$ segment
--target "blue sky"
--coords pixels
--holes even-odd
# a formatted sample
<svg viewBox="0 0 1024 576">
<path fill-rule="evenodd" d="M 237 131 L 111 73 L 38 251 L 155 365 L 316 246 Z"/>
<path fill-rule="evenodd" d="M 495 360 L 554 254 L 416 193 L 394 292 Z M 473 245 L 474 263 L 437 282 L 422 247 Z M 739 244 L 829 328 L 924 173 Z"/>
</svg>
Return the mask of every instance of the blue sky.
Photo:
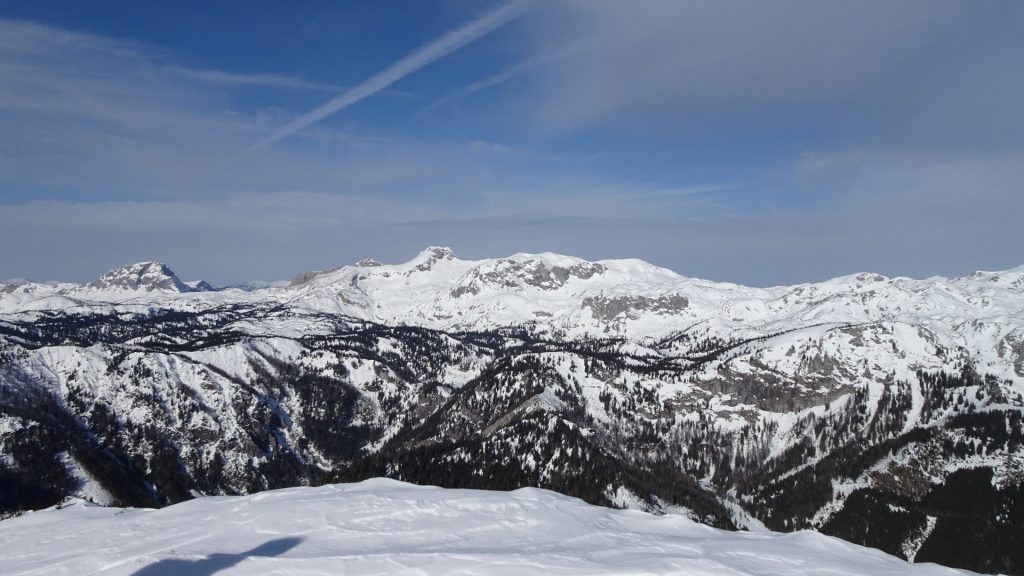
<svg viewBox="0 0 1024 576">
<path fill-rule="evenodd" d="M 865 270 L 894 275 L 957 275 L 1024 264 L 1020 237 L 1024 174 L 1024 2 L 924 0 L 858 2 L 697 0 L 478 2 L 471 1 L 250 3 L 246 2 L 33 2 L 0 1 L 0 244 L 0 277 L 87 280 L 114 266 L 151 258 L 165 261 L 185 277 L 227 283 L 250 279 L 274 279 L 371 257 L 390 262 L 406 260 L 428 245 L 451 245 L 462 258 L 496 257 L 516 252 L 557 251 L 591 259 L 636 257 L 694 276 L 759 285 L 810 281 Z"/>
</svg>

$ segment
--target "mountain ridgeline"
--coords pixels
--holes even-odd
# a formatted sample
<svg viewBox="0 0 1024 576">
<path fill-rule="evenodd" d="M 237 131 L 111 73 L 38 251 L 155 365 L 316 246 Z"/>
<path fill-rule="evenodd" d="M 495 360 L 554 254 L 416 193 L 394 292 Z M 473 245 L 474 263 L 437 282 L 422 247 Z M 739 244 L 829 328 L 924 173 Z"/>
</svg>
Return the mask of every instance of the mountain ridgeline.
<svg viewBox="0 0 1024 576">
<path fill-rule="evenodd" d="M 907 279 L 858 274 L 815 284 L 761 289 L 696 280 L 636 260 L 587 261 L 553 254 L 523 254 L 483 261 L 460 261 L 449 249 L 431 248 L 405 264 L 385 265 L 373 261 L 301 275 L 288 285 L 216 290 L 205 283 L 184 283 L 163 264 L 147 263 L 116 270 L 89 284 L 0 283 L 0 514 L 50 507 L 73 495 L 112 505 L 157 507 L 202 495 L 233 494 L 384 476 L 416 483 L 505 490 L 528 486 L 552 489 L 596 504 L 682 514 L 720 528 L 790 531 L 810 528 L 917 562 L 929 561 L 983 572 L 1024 574 L 1024 268 L 954 278 Z"/>
</svg>

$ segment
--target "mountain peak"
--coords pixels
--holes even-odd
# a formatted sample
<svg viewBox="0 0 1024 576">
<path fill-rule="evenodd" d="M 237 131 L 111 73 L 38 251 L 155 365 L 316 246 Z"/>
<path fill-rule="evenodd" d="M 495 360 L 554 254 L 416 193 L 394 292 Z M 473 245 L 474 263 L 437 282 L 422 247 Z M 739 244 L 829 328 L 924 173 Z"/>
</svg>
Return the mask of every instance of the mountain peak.
<svg viewBox="0 0 1024 576">
<path fill-rule="evenodd" d="M 419 254 L 417 258 L 431 258 L 437 260 L 442 260 L 440 259 L 449 260 L 456 259 L 456 256 L 452 248 L 441 246 L 430 246 L 425 249 Z"/>
<path fill-rule="evenodd" d="M 431 246 L 422 251 L 410 262 L 417 270 L 424 271 L 430 270 L 435 263 L 439 261 L 449 261 L 457 259 L 453 250 L 449 247 Z"/>
<path fill-rule="evenodd" d="M 106 290 L 113 290 L 175 292 L 181 293 L 197 291 L 197 288 L 193 288 L 181 281 L 171 269 L 161 262 L 146 261 L 111 270 L 87 286 L 91 288 Z"/>
</svg>

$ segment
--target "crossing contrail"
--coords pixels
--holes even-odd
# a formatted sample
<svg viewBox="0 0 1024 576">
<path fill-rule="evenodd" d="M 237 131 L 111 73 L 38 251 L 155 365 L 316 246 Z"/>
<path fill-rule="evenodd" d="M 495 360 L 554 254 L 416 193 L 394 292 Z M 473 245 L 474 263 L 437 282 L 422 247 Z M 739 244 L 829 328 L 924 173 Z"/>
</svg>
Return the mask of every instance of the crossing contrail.
<svg viewBox="0 0 1024 576">
<path fill-rule="evenodd" d="M 535 69 L 572 56 L 582 51 L 584 45 L 576 43 L 557 51 L 546 51 L 537 55 L 514 64 L 488 77 L 472 83 L 446 95 L 423 108 L 424 111 L 432 110 L 485 89 L 504 83 L 519 76 L 529 73 Z"/>
<path fill-rule="evenodd" d="M 417 49 L 355 87 L 348 89 L 324 104 L 292 121 L 274 133 L 258 142 L 248 149 L 243 154 L 265 147 L 331 115 L 386 88 L 400 79 L 482 37 L 499 28 L 520 15 L 527 2 L 523 1 L 514 1 L 444 34 L 433 41 Z"/>
</svg>

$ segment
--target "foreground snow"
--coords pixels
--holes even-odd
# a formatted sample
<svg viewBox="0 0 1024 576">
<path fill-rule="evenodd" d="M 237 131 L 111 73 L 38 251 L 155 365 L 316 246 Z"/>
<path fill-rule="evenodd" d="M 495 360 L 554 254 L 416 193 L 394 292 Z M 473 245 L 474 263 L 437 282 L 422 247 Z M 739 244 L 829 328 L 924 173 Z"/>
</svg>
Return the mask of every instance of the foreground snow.
<svg viewBox="0 0 1024 576">
<path fill-rule="evenodd" d="M 78 502 L 59 510 L 51 509 L 0 522 L 0 574 L 11 576 L 34 574 L 169 576 L 244 575 L 431 574 L 679 574 L 702 575 L 749 574 L 811 575 L 960 574 L 964 572 L 931 565 L 912 565 L 891 556 L 813 532 L 781 533 L 736 533 L 717 530 L 678 516 L 655 517 L 641 512 L 604 509 L 542 489 L 522 489 L 511 493 L 419 487 L 382 478 L 359 483 L 272 491 L 249 496 L 202 498 L 159 510 L 102 508 Z"/>
</svg>

